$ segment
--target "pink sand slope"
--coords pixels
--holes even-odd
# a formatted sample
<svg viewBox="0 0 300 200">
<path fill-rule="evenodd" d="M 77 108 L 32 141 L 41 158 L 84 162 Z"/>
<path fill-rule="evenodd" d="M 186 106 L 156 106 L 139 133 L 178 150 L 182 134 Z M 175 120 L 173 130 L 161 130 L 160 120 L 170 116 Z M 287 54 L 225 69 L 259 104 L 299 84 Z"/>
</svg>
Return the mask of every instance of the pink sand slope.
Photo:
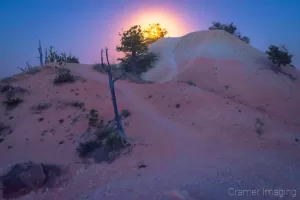
<svg viewBox="0 0 300 200">
<path fill-rule="evenodd" d="M 22 77 L 15 83 L 32 91 L 25 97 L 26 101 L 12 112 L 5 115 L 6 111 L 1 107 L 1 121 L 14 127 L 14 131 L 0 146 L 0 167 L 4 169 L 10 164 L 29 159 L 39 162 L 49 162 L 68 166 L 70 171 L 67 181 L 54 188 L 29 194 L 19 199 L 46 199 L 65 200 L 69 199 L 146 200 L 150 199 L 167 200 L 183 199 L 188 200 L 281 199 L 275 194 L 276 190 L 285 191 L 284 199 L 297 199 L 300 191 L 300 163 L 299 144 L 295 139 L 300 137 L 300 100 L 299 80 L 293 81 L 284 75 L 276 74 L 268 68 L 267 62 L 261 52 L 223 32 L 213 31 L 192 33 L 185 36 L 161 43 L 156 50 L 164 52 L 158 67 L 143 75 L 144 79 L 156 81 L 154 84 L 138 84 L 121 81 L 116 82 L 116 93 L 120 109 L 127 109 L 133 114 L 124 122 L 126 134 L 134 140 L 136 144 L 131 154 L 122 156 L 110 164 L 93 164 L 86 166 L 80 162 L 75 150 L 77 145 L 88 126 L 86 118 L 77 110 L 73 108 L 60 109 L 59 104 L 64 101 L 75 100 L 84 102 L 87 109 L 97 109 L 101 119 L 109 120 L 114 117 L 108 87 L 107 76 L 94 71 L 90 65 L 68 64 L 66 67 L 87 81 L 54 87 L 51 82 L 53 78 L 52 69 L 46 69 L 37 75 Z M 32 113 L 29 107 L 41 101 L 52 102 L 52 107 L 38 115 Z M 242 196 L 231 192 L 237 190 L 260 190 L 256 196 L 244 192 Z M 257 118 L 263 122 L 262 135 L 257 134 Z M 148 167 L 140 169 L 136 166 L 143 161 Z M 263 193 L 263 189 L 271 189 L 272 193 Z M 41 123 L 37 121 L 39 117 L 45 117 Z M 291 193 L 286 190 L 296 191 L 296 197 Z M 299 76 L 299 72 L 291 71 L 295 76 Z M 185 83 L 191 80 L 196 86 Z M 78 117 L 77 122 L 72 124 L 74 117 Z M 49 130 L 43 137 L 41 133 L 45 130 Z M 64 123 L 57 123 L 63 117 Z M 14 119 L 8 119 L 12 114 Z M 8 149 L 9 144 L 14 147 Z M 223 49 L 218 49 L 221 44 Z"/>
</svg>

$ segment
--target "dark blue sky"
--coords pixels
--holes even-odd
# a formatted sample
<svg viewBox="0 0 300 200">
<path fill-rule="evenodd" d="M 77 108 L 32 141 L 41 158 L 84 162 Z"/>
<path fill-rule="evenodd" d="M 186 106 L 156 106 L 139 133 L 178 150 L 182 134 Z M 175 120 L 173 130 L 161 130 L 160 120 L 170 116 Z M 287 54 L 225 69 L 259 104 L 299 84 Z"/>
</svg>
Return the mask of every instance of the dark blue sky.
<svg viewBox="0 0 300 200">
<path fill-rule="evenodd" d="M 281 45 L 285 44 L 291 53 L 295 54 L 294 64 L 300 66 L 300 0 L 294 0 L 180 0 L 103 0 L 0 0 L 0 22 L 1 26 L 0 37 L 0 78 L 18 72 L 17 66 L 24 67 L 27 61 L 33 65 L 38 65 L 37 41 L 41 38 L 43 49 L 52 45 L 60 52 L 71 52 L 80 57 L 81 63 L 93 63 L 98 62 L 101 48 L 108 45 L 112 52 L 118 42 L 118 33 L 121 29 L 140 21 L 139 17 L 144 11 L 144 15 L 152 15 L 158 10 L 163 13 L 171 13 L 172 16 L 168 26 L 175 24 L 185 33 L 200 30 L 205 30 L 214 21 L 220 21 L 225 23 L 234 22 L 242 33 L 251 39 L 251 44 L 259 49 L 264 50 L 271 44 Z M 112 53 L 113 58 L 117 56 Z"/>
</svg>

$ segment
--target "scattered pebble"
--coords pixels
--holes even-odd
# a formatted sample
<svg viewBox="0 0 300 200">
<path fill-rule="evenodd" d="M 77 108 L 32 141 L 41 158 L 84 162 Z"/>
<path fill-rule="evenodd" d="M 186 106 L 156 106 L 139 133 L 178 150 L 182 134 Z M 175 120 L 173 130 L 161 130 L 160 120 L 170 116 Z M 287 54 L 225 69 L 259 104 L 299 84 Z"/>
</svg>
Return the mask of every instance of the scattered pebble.
<svg viewBox="0 0 300 200">
<path fill-rule="evenodd" d="M 44 120 L 45 119 L 42 117 L 37 120 L 40 122 Z"/>
</svg>

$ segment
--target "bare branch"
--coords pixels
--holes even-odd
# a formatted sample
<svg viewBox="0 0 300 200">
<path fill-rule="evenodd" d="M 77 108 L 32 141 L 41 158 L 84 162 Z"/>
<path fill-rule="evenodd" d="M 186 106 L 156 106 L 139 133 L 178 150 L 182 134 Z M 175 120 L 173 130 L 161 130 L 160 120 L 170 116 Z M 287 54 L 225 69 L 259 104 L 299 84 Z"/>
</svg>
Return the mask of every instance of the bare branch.
<svg viewBox="0 0 300 200">
<path fill-rule="evenodd" d="M 21 71 L 26 72 L 26 70 L 22 68 L 18 67 L 16 68 L 19 68 Z"/>
<path fill-rule="evenodd" d="M 113 80 L 113 84 L 114 83 L 118 80 L 124 77 L 126 73 L 126 71 L 124 72 L 118 77 Z"/>
<path fill-rule="evenodd" d="M 288 55 L 289 53 L 289 52 L 285 46 L 286 45 L 282 45 L 281 49 L 282 48 Z"/>
<path fill-rule="evenodd" d="M 110 67 L 110 65 L 108 57 L 108 48 L 107 47 L 105 48 L 106 52 L 106 56 L 108 67 Z"/>
<path fill-rule="evenodd" d="M 104 65 L 103 60 L 103 49 L 101 49 L 101 65 L 103 69 L 103 70 L 107 71 L 107 70 Z"/>
</svg>

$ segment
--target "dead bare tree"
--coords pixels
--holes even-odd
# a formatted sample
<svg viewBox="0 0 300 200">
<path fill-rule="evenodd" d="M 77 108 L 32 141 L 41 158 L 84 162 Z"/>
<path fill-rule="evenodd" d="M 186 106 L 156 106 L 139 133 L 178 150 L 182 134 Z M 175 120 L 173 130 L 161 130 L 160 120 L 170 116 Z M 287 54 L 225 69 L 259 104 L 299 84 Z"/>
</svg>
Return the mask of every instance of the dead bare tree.
<svg viewBox="0 0 300 200">
<path fill-rule="evenodd" d="M 109 80 L 109 85 L 111 93 L 112 100 L 114 111 L 115 119 L 119 135 L 123 143 L 128 141 L 124 131 L 122 123 L 121 118 L 118 111 L 117 101 L 116 98 L 114 85 L 116 81 L 122 78 L 125 74 L 125 72 L 120 75 L 119 77 L 115 78 L 113 78 L 112 71 L 108 57 L 108 48 L 105 48 L 106 54 L 107 66 L 104 65 L 103 58 L 103 48 L 101 51 L 101 65 L 104 71 L 105 70 L 107 72 Z"/>
</svg>

